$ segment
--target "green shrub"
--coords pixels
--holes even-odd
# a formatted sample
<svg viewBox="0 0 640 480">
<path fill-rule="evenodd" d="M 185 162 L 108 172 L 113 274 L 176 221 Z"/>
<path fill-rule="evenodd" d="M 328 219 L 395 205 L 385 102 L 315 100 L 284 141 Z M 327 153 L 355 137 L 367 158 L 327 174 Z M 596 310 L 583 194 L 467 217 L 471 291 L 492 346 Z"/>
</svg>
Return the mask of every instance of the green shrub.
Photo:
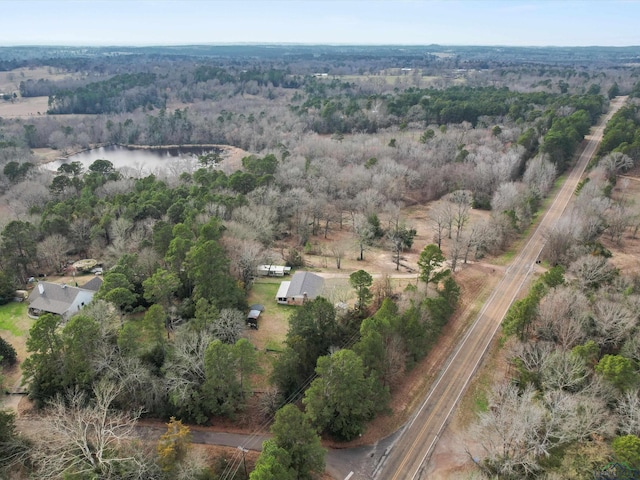
<svg viewBox="0 0 640 480">
<path fill-rule="evenodd" d="M 0 337 L 0 359 L 1 357 L 0 363 L 7 365 L 14 365 L 17 361 L 17 354 L 15 350 L 12 345 L 7 342 L 7 341 Z"/>
</svg>

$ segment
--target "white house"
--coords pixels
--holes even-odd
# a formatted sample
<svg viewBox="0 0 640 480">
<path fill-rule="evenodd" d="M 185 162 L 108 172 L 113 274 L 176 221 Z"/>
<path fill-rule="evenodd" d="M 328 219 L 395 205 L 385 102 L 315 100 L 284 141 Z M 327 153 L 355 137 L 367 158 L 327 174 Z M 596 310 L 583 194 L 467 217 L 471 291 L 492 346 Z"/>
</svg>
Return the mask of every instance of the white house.
<svg viewBox="0 0 640 480">
<path fill-rule="evenodd" d="M 65 320 L 68 320 L 71 316 L 79 311 L 92 300 L 97 290 L 92 290 L 97 285 L 89 285 L 92 283 L 102 283 L 93 280 L 86 285 L 90 288 L 83 288 L 47 282 L 39 282 L 36 287 L 32 290 L 28 300 L 29 304 L 28 315 L 32 318 L 36 318 L 45 313 L 51 313 L 59 315 Z"/>
</svg>

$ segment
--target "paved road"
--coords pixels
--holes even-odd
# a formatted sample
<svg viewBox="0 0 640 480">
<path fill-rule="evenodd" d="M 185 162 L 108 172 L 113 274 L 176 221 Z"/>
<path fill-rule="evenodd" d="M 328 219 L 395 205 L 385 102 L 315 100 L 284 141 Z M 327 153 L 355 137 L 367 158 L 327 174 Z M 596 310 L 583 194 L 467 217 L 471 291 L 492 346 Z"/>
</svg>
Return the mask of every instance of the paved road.
<svg viewBox="0 0 640 480">
<path fill-rule="evenodd" d="M 506 271 L 470 328 L 446 363 L 443 370 L 419 408 L 397 436 L 384 459 L 375 467 L 373 472 L 359 472 L 358 478 L 374 478 L 396 480 L 416 480 L 421 478 L 431 454 L 449 419 L 491 344 L 510 305 L 530 279 L 530 275 L 544 245 L 544 233 L 556 223 L 563 213 L 601 139 L 605 124 L 627 98 L 619 97 L 613 101 L 609 112 L 592 131 L 592 135 L 587 138 L 587 144 L 577 163 L 538 226 L 531 234 L 525 245 Z"/>
<path fill-rule="evenodd" d="M 239 468 L 242 455 L 240 448 L 257 451 L 261 451 L 262 443 L 270 437 L 268 434 L 252 435 L 219 432 L 196 427 L 191 429 L 192 443 L 223 446 L 238 448 L 238 452 L 234 459 L 236 468 Z M 335 478 L 341 480 L 347 476 L 352 470 L 365 471 L 370 466 L 377 445 L 343 449 L 329 449 L 326 457 L 327 471 Z M 141 422 L 137 427 L 138 435 L 147 440 L 156 441 L 166 430 L 166 426 Z M 38 420 L 30 419 L 20 421 L 25 422 L 29 421 L 33 422 Z M 390 444 L 390 438 L 385 442 Z"/>
</svg>

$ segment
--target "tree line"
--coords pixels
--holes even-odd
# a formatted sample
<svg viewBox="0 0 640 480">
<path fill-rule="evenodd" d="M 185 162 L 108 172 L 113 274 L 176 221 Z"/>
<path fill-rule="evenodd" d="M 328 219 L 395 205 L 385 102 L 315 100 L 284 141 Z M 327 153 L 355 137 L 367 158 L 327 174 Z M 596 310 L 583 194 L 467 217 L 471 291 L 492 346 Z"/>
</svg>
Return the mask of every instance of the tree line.
<svg viewBox="0 0 640 480">
<path fill-rule="evenodd" d="M 634 107 L 629 106 L 613 119 L 607 129 L 607 141 L 601 149 L 601 156 L 576 191 L 577 197 L 567 219 L 550 232 L 541 257 L 552 266 L 534 282 L 527 296 L 513 303 L 503 323 L 503 333 L 510 338 L 508 348 L 511 374 L 488 392 L 489 408 L 480 412 L 474 430 L 479 440 L 481 455 L 478 465 L 486 477 L 515 478 L 591 478 L 595 474 L 612 474 L 611 463 L 618 462 L 617 475 L 632 475 L 640 466 L 636 452 L 640 441 L 636 419 L 639 387 L 637 346 L 638 312 L 638 284 L 636 276 L 623 274 L 610 263 L 611 252 L 601 243 L 604 235 L 617 245 L 623 245 L 625 235 L 636 238 L 638 211 L 631 208 L 618 175 L 635 165 L 634 159 L 620 152 L 625 145 L 624 136 L 617 133 Z M 517 419 L 518 429 L 508 428 Z"/>
</svg>

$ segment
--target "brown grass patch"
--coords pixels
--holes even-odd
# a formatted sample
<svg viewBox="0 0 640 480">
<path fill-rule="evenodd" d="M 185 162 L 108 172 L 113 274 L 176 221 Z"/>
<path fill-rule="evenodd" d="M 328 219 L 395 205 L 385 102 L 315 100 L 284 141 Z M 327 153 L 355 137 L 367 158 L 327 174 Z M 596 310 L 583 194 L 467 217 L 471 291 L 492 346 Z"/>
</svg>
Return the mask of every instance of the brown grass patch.
<svg viewBox="0 0 640 480">
<path fill-rule="evenodd" d="M 21 97 L 19 93 L 19 86 L 21 81 L 44 79 L 55 81 L 74 78 L 80 78 L 81 75 L 58 71 L 51 67 L 27 67 L 13 70 L 0 72 L 0 93 L 7 94 L 17 94 L 17 98 L 8 101 L 0 100 L 0 117 L 10 118 L 13 117 L 28 117 L 32 116 L 45 115 L 48 108 L 48 97 Z"/>
<path fill-rule="evenodd" d="M 604 246 L 612 252 L 613 257 L 609 259 L 610 263 L 619 269 L 622 274 L 629 275 L 639 274 L 640 270 L 640 233 L 634 237 L 632 229 L 627 229 L 619 243 L 614 242 L 606 233 L 600 239 Z M 617 182 L 612 195 L 615 200 L 623 200 L 627 202 L 631 205 L 631 211 L 637 211 L 640 200 L 640 177 L 636 176 L 626 175 L 618 178 Z"/>
</svg>

